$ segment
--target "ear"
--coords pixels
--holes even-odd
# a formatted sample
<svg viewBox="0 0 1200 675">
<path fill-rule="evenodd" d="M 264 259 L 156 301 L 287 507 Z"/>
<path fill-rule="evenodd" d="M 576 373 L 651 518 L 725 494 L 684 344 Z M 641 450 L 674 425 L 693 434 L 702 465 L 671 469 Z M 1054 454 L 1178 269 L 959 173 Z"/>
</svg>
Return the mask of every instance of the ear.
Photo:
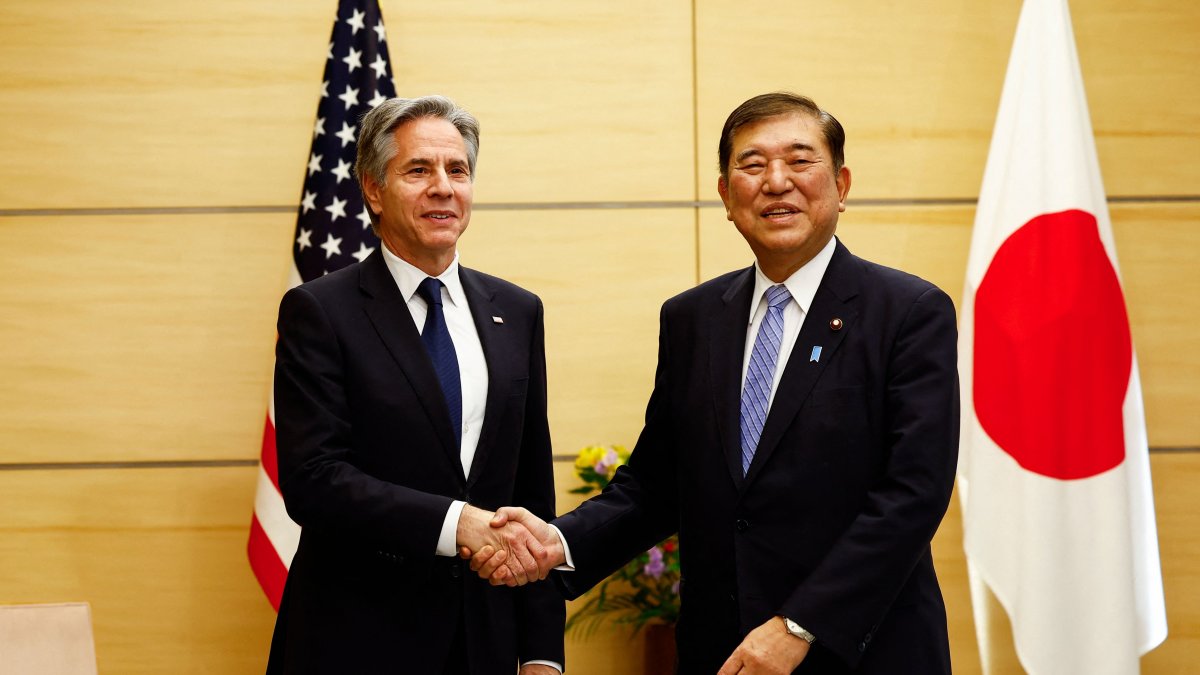
<svg viewBox="0 0 1200 675">
<path fill-rule="evenodd" d="M 369 207 L 373 213 L 377 215 L 382 213 L 382 201 L 381 197 L 382 189 L 370 175 L 365 175 L 363 185 L 363 192 Z"/>
<path fill-rule="evenodd" d="M 847 167 L 843 166 L 838 172 L 836 179 L 836 184 L 839 196 L 839 212 L 843 212 L 847 209 L 845 204 L 851 184 L 851 172 Z"/>
<path fill-rule="evenodd" d="M 727 220 L 733 220 L 729 205 L 729 190 L 727 181 L 724 176 L 718 176 L 717 189 L 720 196 L 725 207 Z"/>
</svg>

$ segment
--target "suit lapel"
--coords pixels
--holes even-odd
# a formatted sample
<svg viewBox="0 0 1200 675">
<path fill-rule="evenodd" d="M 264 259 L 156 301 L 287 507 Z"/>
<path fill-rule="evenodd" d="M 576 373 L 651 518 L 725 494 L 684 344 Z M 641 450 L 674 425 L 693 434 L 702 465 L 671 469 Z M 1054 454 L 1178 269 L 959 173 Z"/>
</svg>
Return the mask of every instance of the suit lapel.
<svg viewBox="0 0 1200 675">
<path fill-rule="evenodd" d="M 477 481 L 495 444 L 495 438 L 504 410 L 505 398 L 509 391 L 513 376 L 510 360 L 516 350 L 510 342 L 511 329 L 506 329 L 505 324 L 495 322 L 494 317 L 504 318 L 504 313 L 495 303 L 495 290 L 477 273 L 460 265 L 459 274 L 472 316 L 481 344 L 488 370 L 488 387 L 483 425 L 467 483 L 468 488 Z"/>
<path fill-rule="evenodd" d="M 744 488 L 750 485 L 774 452 L 827 365 L 834 357 L 846 335 L 857 328 L 857 310 L 848 302 L 858 294 L 859 281 L 852 257 L 846 248 L 838 242 L 833 256 L 806 315 L 770 408 L 754 458 L 747 473 Z M 821 347 L 820 357 L 815 361 L 811 360 L 814 347 Z M 840 328 L 835 330 L 831 324 L 835 318 L 841 320 Z"/>
<path fill-rule="evenodd" d="M 724 453 L 731 477 L 736 485 L 741 485 L 743 479 L 741 465 L 740 436 L 740 408 L 741 372 L 744 356 L 751 297 L 754 287 L 754 268 L 750 267 L 735 275 L 721 299 L 711 323 L 713 332 L 708 342 L 710 376 L 721 449 Z"/>
<path fill-rule="evenodd" d="M 462 476 L 461 462 L 445 399 L 440 393 L 440 384 L 406 303 L 381 253 L 378 249 L 361 264 L 360 286 L 368 298 L 365 304 L 366 313 L 381 340 L 414 390 L 440 441 L 444 455 L 455 469 L 455 475 Z"/>
</svg>

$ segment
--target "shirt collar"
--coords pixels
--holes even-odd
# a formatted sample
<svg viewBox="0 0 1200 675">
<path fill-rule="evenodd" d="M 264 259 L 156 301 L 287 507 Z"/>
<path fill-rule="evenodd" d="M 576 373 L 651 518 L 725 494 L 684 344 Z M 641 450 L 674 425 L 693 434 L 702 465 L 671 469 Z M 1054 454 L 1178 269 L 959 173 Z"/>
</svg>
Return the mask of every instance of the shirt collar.
<svg viewBox="0 0 1200 675">
<path fill-rule="evenodd" d="M 782 283 L 786 286 L 792 298 L 799 306 L 803 314 L 807 315 L 815 294 L 831 260 L 836 247 L 836 237 L 831 237 L 827 245 L 807 263 L 797 270 Z M 756 260 L 754 267 L 755 271 L 754 301 L 752 304 L 748 323 L 752 323 L 759 306 L 764 300 L 766 290 L 777 283 L 765 276 Z"/>
<path fill-rule="evenodd" d="M 409 302 L 417 291 L 419 284 L 430 275 L 392 253 L 387 247 L 381 244 L 382 253 L 388 268 L 404 298 L 405 302 Z M 459 275 L 459 255 L 457 250 L 452 261 L 445 271 L 436 277 L 446 286 L 450 302 L 456 306 L 466 307 L 466 299 Z"/>
</svg>

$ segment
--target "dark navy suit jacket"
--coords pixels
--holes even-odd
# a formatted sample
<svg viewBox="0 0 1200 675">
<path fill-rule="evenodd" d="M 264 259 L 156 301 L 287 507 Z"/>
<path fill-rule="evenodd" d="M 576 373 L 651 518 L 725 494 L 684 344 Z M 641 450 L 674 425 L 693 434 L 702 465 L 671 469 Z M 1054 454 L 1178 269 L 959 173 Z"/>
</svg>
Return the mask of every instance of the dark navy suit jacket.
<svg viewBox="0 0 1200 675">
<path fill-rule="evenodd" d="M 542 659 L 563 662 L 564 603 L 551 584 L 536 584 L 523 588 L 491 587 L 468 570 L 462 560 L 434 555 L 444 516 L 453 498 L 489 509 L 516 503 L 547 519 L 553 516 L 555 500 L 547 419 L 542 305 L 536 296 L 500 279 L 461 267 L 459 273 L 487 362 L 489 377 L 484 424 L 469 476 L 464 476 L 448 412 L 436 375 L 404 299 L 378 250 L 364 261 L 290 290 L 281 302 L 275 377 L 275 405 L 280 484 L 289 515 L 304 528 L 284 591 L 271 649 L 268 673 L 440 673 L 461 623 L 472 674 L 514 675 L 519 660 Z"/>
<path fill-rule="evenodd" d="M 922 279 L 854 257 L 839 241 L 801 329 L 774 398 L 755 457 L 745 478 L 740 467 L 739 420 L 741 373 L 754 279 L 753 268 L 726 274 L 667 301 L 662 308 L 658 368 L 644 428 L 631 457 L 604 492 L 556 521 L 571 549 L 577 571 L 555 575 L 570 598 L 588 589 L 637 553 L 678 531 L 683 575 L 681 617 L 676 631 L 680 674 L 713 675 L 748 632 L 776 615 L 788 616 L 817 636 L 816 645 L 796 673 L 947 674 L 950 670 L 945 610 L 931 558 L 930 542 L 948 506 L 955 474 L 959 431 L 955 311 L 948 295 Z"/>
</svg>

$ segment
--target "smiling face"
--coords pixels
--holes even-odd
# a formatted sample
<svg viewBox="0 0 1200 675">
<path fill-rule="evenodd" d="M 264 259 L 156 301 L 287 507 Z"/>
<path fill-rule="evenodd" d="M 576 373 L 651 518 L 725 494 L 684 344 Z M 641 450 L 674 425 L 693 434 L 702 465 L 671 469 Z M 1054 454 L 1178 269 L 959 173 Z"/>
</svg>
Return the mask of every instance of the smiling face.
<svg viewBox="0 0 1200 675">
<path fill-rule="evenodd" d="M 440 118 L 425 117 L 408 121 L 396 128 L 393 134 L 397 151 L 386 170 L 386 186 L 381 186 L 367 176 L 363 191 L 370 209 L 380 217 L 377 230 L 383 244 L 394 254 L 432 276 L 442 273 L 453 260 L 457 241 L 469 224 L 473 197 L 473 188 L 465 143 L 462 136 L 452 123 Z"/>
<path fill-rule="evenodd" d="M 828 145 L 816 120 L 806 113 L 796 112 L 764 118 L 741 126 L 733 133 L 728 175 L 719 179 L 717 186 L 728 216 L 751 247 L 764 273 L 773 281 L 782 282 L 816 255 L 832 238 L 850 186 L 850 171 L 846 168 L 835 169 Z"/>
</svg>

